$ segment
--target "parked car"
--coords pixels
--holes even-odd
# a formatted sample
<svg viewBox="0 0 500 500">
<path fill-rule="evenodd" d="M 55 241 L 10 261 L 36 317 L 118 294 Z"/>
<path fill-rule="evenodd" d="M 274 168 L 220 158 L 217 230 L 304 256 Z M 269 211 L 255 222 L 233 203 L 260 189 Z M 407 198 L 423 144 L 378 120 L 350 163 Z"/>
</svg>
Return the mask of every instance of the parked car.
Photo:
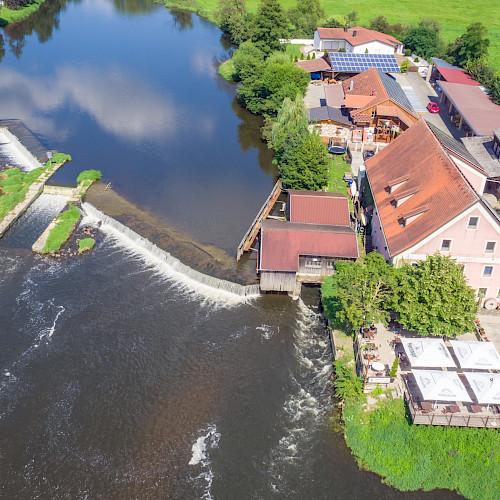
<svg viewBox="0 0 500 500">
<path fill-rule="evenodd" d="M 370 158 L 374 156 L 375 154 L 376 153 L 372 150 L 365 150 L 363 153 L 363 158 L 365 161 Z"/>
<path fill-rule="evenodd" d="M 428 111 L 431 113 L 438 113 L 439 111 L 439 107 L 436 103 L 432 102 L 429 102 L 427 106 Z"/>
</svg>

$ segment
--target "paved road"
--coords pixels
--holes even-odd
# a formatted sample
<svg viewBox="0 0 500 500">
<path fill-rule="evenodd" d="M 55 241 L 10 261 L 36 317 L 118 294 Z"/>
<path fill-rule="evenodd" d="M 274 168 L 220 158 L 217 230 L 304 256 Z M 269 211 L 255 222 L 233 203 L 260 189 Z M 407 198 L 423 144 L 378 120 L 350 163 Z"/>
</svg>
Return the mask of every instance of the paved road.
<svg viewBox="0 0 500 500">
<path fill-rule="evenodd" d="M 430 84 L 425 81 L 418 73 L 408 73 L 404 74 L 396 74 L 396 79 L 402 87 L 412 87 L 425 108 L 430 101 L 437 103 L 439 106 L 439 96 Z M 447 107 L 440 106 L 440 113 L 432 113 L 426 112 L 420 114 L 423 118 L 449 134 L 458 140 L 462 137 L 465 137 L 465 133 L 453 125 L 450 120 L 450 116 L 448 113 Z"/>
</svg>

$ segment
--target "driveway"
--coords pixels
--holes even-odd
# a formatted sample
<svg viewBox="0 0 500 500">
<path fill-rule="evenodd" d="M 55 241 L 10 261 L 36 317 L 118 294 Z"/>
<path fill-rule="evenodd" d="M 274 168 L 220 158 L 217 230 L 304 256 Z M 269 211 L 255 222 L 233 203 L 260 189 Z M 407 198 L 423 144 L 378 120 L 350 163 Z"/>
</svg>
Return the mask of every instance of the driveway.
<svg viewBox="0 0 500 500">
<path fill-rule="evenodd" d="M 325 100 L 325 93 L 323 84 L 316 84 L 320 82 L 314 83 L 309 83 L 306 94 L 304 98 L 304 103 L 307 108 L 313 108 L 322 106 L 320 100 Z"/>
<path fill-rule="evenodd" d="M 430 101 L 434 102 L 440 105 L 439 100 L 440 97 L 431 85 L 417 73 L 396 74 L 396 81 L 403 87 L 411 87 L 415 92 L 425 108 Z M 465 132 L 459 129 L 452 124 L 450 119 L 451 115 L 448 115 L 448 106 L 440 106 L 440 113 L 431 113 L 427 112 L 419 114 L 427 121 L 444 131 L 449 133 L 453 137 L 459 141 L 461 137 L 465 137 Z"/>
</svg>

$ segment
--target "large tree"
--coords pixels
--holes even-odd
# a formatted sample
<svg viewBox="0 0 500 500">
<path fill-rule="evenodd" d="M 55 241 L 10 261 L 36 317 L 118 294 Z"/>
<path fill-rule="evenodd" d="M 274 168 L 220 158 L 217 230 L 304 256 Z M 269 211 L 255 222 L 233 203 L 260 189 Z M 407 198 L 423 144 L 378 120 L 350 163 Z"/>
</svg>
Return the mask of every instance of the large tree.
<svg viewBox="0 0 500 500">
<path fill-rule="evenodd" d="M 398 270 L 398 283 L 397 301 L 395 307 L 399 320 L 405 328 L 415 331 L 421 335 L 448 336 L 453 337 L 473 330 L 476 306 L 474 292 L 467 284 L 462 267 L 449 257 L 437 254 L 429 257 L 415 266 L 407 265 Z"/>
<path fill-rule="evenodd" d="M 328 170 L 330 163 L 327 148 L 318 135 L 313 133 L 306 136 L 299 148 L 288 150 L 286 161 L 282 160 L 280 166 L 280 170 L 284 187 L 291 189 L 298 189 L 315 191 L 321 189 L 327 184 L 328 176 Z"/>
<path fill-rule="evenodd" d="M 326 279 L 322 286 L 322 301 L 326 314 L 334 323 L 336 327 L 348 331 L 356 330 L 370 322 L 387 322 L 389 318 L 389 311 L 394 304 L 394 292 L 396 285 L 396 276 L 395 269 L 385 261 L 380 254 L 373 252 L 366 256 L 364 263 L 340 262 L 336 263 L 336 274 Z"/>
<path fill-rule="evenodd" d="M 245 0 L 218 0 L 218 9 L 215 13 L 217 21 L 220 27 L 229 38 L 232 43 L 238 45 L 250 38 L 251 32 L 251 18 L 246 9 Z"/>
<path fill-rule="evenodd" d="M 312 38 L 316 29 L 320 23 L 325 17 L 325 13 L 320 3 L 320 0 L 297 0 L 296 6 L 289 9 L 288 14 L 290 21 L 293 26 L 292 34 L 298 38 L 303 37 L 308 38 Z"/>
<path fill-rule="evenodd" d="M 451 62 L 460 66 L 464 66 L 469 60 L 487 57 L 490 40 L 486 36 L 488 32 L 487 28 L 480 22 L 476 22 L 468 26 L 465 34 L 456 39 L 452 44 L 448 45 L 447 50 L 446 57 Z"/>
<path fill-rule="evenodd" d="M 286 38 L 288 25 L 286 14 L 278 0 L 262 0 L 260 4 L 255 18 L 252 36 L 252 40 L 258 48 L 267 54 L 276 51 L 285 51 L 285 45 L 280 43 L 280 38 Z"/>
<path fill-rule="evenodd" d="M 440 54 L 443 50 L 443 42 L 440 36 L 440 25 L 434 19 L 422 19 L 418 26 L 415 26 L 408 28 L 404 42 L 405 46 L 410 49 L 416 54 L 427 59 Z"/>
<path fill-rule="evenodd" d="M 303 101 L 302 95 L 298 94 L 295 100 L 289 98 L 285 98 L 277 116 L 277 120 L 273 125 L 271 133 L 271 142 L 276 154 L 276 160 L 278 164 L 283 160 L 286 161 L 290 152 L 300 147 L 308 133 L 308 123 L 309 115 Z"/>
</svg>

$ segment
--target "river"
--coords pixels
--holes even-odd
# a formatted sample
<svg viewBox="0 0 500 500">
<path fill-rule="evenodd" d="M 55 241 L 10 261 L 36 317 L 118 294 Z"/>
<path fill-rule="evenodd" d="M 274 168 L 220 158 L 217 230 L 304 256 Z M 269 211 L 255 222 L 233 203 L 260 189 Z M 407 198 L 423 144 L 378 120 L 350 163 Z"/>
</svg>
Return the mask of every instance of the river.
<svg viewBox="0 0 500 500">
<path fill-rule="evenodd" d="M 43 196 L 0 244 L 0 468 L 1 498 L 197 499 L 456 498 L 451 492 L 401 493 L 383 484 L 378 476 L 359 469 L 335 423 L 335 408 L 331 396 L 331 350 L 318 307 L 319 297 L 316 289 L 305 289 L 301 301 L 278 295 L 245 296 L 230 287 L 216 288 L 198 281 L 182 267 L 113 224 L 103 224 L 97 247 L 85 257 L 58 262 L 32 255 L 30 246 L 62 202 Z M 231 253 L 276 179 L 271 154 L 259 138 L 260 121 L 234 103 L 234 88 L 216 76 L 216 63 L 230 51 L 215 26 L 188 13 L 173 13 L 152 3 L 91 0 L 72 2 L 47 0 L 40 12 L 23 24 L 7 29 L 0 71 L 0 118 L 20 118 L 48 147 L 72 154 L 74 160 L 57 173 L 56 181 L 72 183 L 81 169 L 97 167 L 120 195 L 165 223 L 207 245 L 215 245 Z"/>
</svg>

